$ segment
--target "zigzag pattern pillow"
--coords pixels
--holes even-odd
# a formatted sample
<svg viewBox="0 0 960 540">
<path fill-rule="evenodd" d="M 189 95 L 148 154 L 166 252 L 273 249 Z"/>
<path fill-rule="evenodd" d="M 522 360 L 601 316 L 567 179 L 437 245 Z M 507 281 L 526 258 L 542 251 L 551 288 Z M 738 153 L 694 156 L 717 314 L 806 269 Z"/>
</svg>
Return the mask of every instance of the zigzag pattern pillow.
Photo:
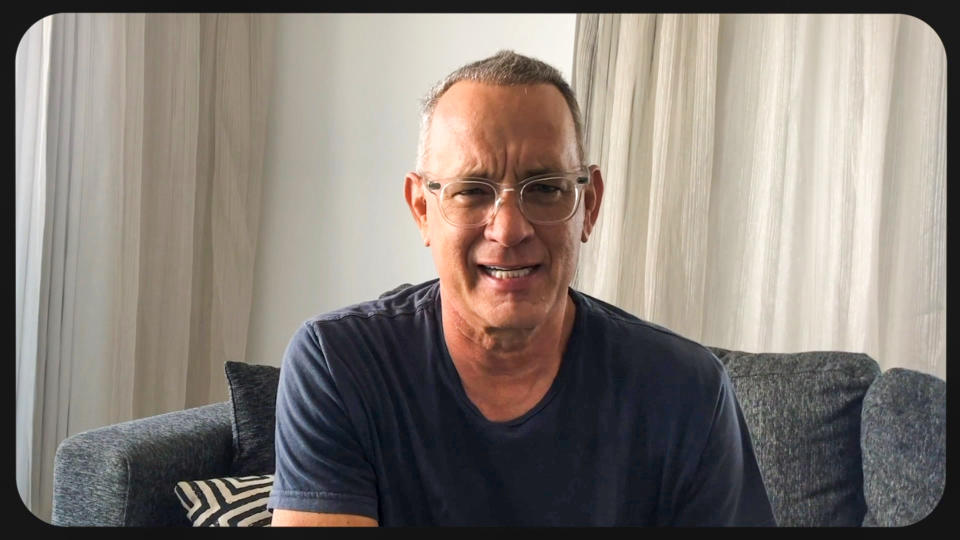
<svg viewBox="0 0 960 540">
<path fill-rule="evenodd" d="M 269 526 L 272 518 L 272 512 L 266 508 L 273 482 L 273 474 L 256 476 L 229 477 L 191 481 L 182 481 L 177 483 L 174 490 L 183 507 L 187 510 L 187 517 L 195 527 L 252 527 Z"/>
</svg>

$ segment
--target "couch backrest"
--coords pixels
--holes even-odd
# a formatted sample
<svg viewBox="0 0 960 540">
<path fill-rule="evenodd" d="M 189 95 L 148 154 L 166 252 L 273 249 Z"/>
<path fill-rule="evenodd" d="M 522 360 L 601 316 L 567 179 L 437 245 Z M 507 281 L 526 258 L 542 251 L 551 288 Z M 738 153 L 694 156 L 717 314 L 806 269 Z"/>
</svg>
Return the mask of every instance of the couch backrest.
<svg viewBox="0 0 960 540">
<path fill-rule="evenodd" d="M 880 372 L 878 364 L 867 355 L 847 352 L 751 353 L 710 348 L 726 366 L 754 442 L 758 460 L 779 526 L 860 526 L 865 513 L 860 435 L 862 401 L 870 385 Z"/>
<path fill-rule="evenodd" d="M 865 394 L 880 371 L 876 362 L 864 354 L 831 351 L 784 354 L 770 353 L 750 353 L 711 348 L 725 366 L 731 378 L 754 442 L 760 466 L 778 524 L 782 526 L 860 526 L 867 510 L 864 494 L 861 449 L 861 410 Z M 279 369 L 230 362 L 227 368 L 233 401 L 235 447 L 238 434 L 236 416 L 261 418 L 239 423 L 241 436 L 252 455 L 273 455 L 273 423 L 262 421 L 264 414 L 271 415 Z M 246 469 L 248 465 L 234 463 L 235 468 Z M 267 409 L 255 407 L 250 403 L 267 405 Z"/>
</svg>

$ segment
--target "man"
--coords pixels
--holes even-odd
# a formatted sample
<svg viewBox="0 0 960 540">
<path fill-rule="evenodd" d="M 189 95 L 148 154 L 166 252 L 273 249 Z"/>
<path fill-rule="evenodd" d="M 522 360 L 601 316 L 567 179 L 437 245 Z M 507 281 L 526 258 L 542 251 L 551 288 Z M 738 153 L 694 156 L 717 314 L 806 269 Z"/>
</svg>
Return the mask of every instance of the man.
<svg viewBox="0 0 960 540">
<path fill-rule="evenodd" d="M 721 363 L 704 347 L 570 288 L 581 243 L 588 240 L 603 199 L 603 179 L 597 166 L 585 167 L 581 120 L 573 93 L 557 71 L 538 61 L 506 51 L 462 68 L 437 85 L 424 102 L 417 171 L 406 175 L 404 194 L 425 245 L 431 248 L 439 278 L 309 320 L 293 337 L 283 361 L 277 401 L 277 468 L 270 503 L 275 525 L 771 525 L 775 524 L 744 420 Z"/>
</svg>

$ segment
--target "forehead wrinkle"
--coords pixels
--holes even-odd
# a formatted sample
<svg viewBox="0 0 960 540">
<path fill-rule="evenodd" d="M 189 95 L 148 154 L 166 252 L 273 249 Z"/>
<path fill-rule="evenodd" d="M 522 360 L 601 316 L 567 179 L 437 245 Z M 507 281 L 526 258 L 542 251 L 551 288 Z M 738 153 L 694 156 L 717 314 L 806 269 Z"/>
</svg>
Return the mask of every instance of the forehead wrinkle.
<svg viewBox="0 0 960 540">
<path fill-rule="evenodd" d="M 573 168 L 567 164 L 569 156 L 560 154 L 548 155 L 538 149 L 522 143 L 501 146 L 496 151 L 491 144 L 484 144 L 479 150 L 474 144 L 457 144 L 461 153 L 457 163 L 451 163 L 450 168 L 443 172 L 445 177 L 478 177 L 509 184 L 522 181 L 532 176 L 550 172 L 561 172 Z"/>
<path fill-rule="evenodd" d="M 541 172 L 558 172 L 573 168 L 567 164 L 572 159 L 576 163 L 575 154 L 570 154 L 570 147 L 564 147 L 560 152 L 550 145 L 556 135 L 555 125 L 537 135 L 531 136 L 502 135 L 505 131 L 514 126 L 499 126 L 495 124 L 470 124 L 466 123 L 463 130 L 464 134 L 468 132 L 473 136 L 464 136 L 458 146 L 470 156 L 465 159 L 456 173 L 460 176 L 473 176 L 506 182 L 512 178 L 513 182 L 518 182 Z"/>
<path fill-rule="evenodd" d="M 530 89 L 523 85 L 522 92 L 514 92 L 515 88 L 499 96 L 501 100 L 497 107 L 488 99 L 465 100 L 453 90 L 469 90 L 470 85 L 460 82 L 453 86 L 450 93 L 438 102 L 430 135 L 432 148 L 429 156 L 433 166 L 438 168 L 433 173 L 448 176 L 483 176 L 493 180 L 509 180 L 510 173 L 519 177 L 514 181 L 524 180 L 528 171 L 571 169 L 578 164 L 575 135 L 569 114 L 541 115 L 533 122 L 517 122 L 513 116 L 503 117 L 502 110 L 526 104 L 520 103 Z M 568 139 L 574 144 L 564 144 L 558 147 L 553 142 L 559 138 Z"/>
<path fill-rule="evenodd" d="M 447 152 L 442 153 L 436 152 L 431 156 L 431 160 L 438 170 L 433 171 L 446 177 L 469 176 L 491 178 L 497 176 L 501 172 L 506 161 L 506 149 L 497 149 L 498 145 L 491 141 L 494 137 L 489 137 L 480 126 L 466 122 L 455 122 L 459 125 L 449 125 L 445 145 Z"/>
</svg>

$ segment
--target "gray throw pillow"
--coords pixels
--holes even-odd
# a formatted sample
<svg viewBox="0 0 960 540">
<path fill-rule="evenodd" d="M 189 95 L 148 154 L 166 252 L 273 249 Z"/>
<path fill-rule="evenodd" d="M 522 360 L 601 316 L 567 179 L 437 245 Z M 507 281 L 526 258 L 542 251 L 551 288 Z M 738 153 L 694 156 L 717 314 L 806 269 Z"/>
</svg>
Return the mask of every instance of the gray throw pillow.
<svg viewBox="0 0 960 540">
<path fill-rule="evenodd" d="M 259 365 L 227 361 L 225 367 L 232 410 L 232 421 L 234 452 L 232 470 L 234 475 L 241 476 L 274 474 L 275 458 L 274 437 L 276 400 L 280 369 L 273 366 Z"/>
<path fill-rule="evenodd" d="M 931 375 L 900 368 L 891 368 L 882 374 L 869 389 L 864 400 L 862 439 L 865 496 L 869 511 L 864 520 L 864 526 L 904 526 L 912 524 L 928 516 L 940 501 L 945 485 L 946 437 L 946 381 Z"/>
<path fill-rule="evenodd" d="M 863 479 L 860 444 L 861 407 L 865 393 L 880 371 L 874 360 L 863 354 L 840 352 L 769 353 L 749 353 L 712 348 L 729 373 L 750 431 L 775 517 L 779 526 L 860 526 L 866 511 L 862 488 Z"/>
</svg>

